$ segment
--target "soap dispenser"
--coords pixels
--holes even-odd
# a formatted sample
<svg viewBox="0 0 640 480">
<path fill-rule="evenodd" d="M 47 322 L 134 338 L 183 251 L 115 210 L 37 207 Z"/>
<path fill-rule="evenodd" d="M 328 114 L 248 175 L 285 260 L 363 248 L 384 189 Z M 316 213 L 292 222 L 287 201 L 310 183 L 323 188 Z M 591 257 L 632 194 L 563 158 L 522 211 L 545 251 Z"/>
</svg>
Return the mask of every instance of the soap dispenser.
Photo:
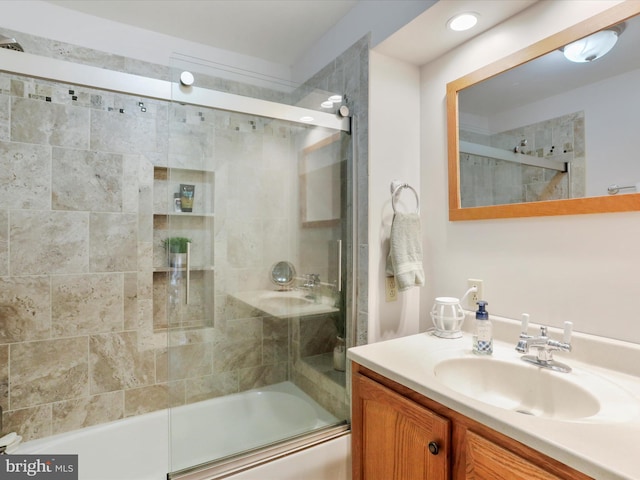
<svg viewBox="0 0 640 480">
<path fill-rule="evenodd" d="M 491 355 L 493 351 L 492 324 L 489 318 L 489 314 L 486 310 L 486 305 L 489 304 L 485 301 L 481 300 L 477 302 L 478 310 L 476 311 L 473 335 L 473 353 L 481 355 Z"/>
</svg>

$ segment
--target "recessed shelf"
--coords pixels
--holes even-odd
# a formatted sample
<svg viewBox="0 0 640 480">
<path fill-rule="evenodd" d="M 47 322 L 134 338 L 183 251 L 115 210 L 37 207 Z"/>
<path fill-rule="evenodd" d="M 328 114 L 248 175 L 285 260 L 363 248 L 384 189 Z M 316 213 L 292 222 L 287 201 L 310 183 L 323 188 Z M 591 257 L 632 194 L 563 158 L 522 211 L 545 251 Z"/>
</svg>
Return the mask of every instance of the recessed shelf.
<svg viewBox="0 0 640 480">
<path fill-rule="evenodd" d="M 162 267 L 154 267 L 153 270 L 154 273 L 163 273 L 176 271 L 186 271 L 186 268 L 182 267 L 183 268 L 178 268 L 166 266 Z M 203 266 L 194 266 L 190 267 L 190 271 L 214 271 L 214 266 L 210 265 L 205 265 Z"/>
<path fill-rule="evenodd" d="M 214 170 L 204 169 L 193 168 L 181 167 L 176 167 L 170 166 L 172 167 L 162 166 L 154 166 L 154 170 L 159 171 L 163 171 L 168 172 L 169 170 L 176 171 L 182 171 L 200 173 L 200 172 L 210 174 L 214 174 L 215 172 Z"/>
<path fill-rule="evenodd" d="M 153 215 L 156 216 L 173 216 L 196 217 L 206 217 L 211 218 L 216 215 L 213 213 L 186 212 L 166 212 L 162 213 L 158 212 L 154 212 Z"/>
</svg>

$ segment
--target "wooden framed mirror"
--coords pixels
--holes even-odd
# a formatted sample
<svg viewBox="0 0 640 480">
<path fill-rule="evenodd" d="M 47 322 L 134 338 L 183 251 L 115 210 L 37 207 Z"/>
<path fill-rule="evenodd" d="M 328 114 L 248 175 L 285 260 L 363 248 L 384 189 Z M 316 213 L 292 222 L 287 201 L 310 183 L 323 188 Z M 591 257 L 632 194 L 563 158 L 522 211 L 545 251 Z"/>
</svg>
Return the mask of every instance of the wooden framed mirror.
<svg viewBox="0 0 640 480">
<path fill-rule="evenodd" d="M 447 85 L 449 217 L 451 221 L 632 211 L 640 210 L 640 157 L 636 143 L 640 128 L 640 2 L 626 1 L 591 18 L 452 82 Z M 597 31 L 615 29 L 619 41 L 605 57 L 575 64 L 564 58 L 564 47 Z M 622 89 L 622 85 L 629 85 L 628 91 Z"/>
</svg>

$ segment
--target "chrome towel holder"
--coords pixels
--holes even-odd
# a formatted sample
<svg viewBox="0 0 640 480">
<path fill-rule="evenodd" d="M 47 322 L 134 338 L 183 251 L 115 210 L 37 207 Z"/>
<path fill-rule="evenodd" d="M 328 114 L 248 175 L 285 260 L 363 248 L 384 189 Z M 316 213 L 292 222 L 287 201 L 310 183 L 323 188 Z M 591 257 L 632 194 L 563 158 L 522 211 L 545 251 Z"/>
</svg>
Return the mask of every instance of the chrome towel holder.
<svg viewBox="0 0 640 480">
<path fill-rule="evenodd" d="M 392 206 L 394 213 L 397 213 L 396 204 L 396 199 L 399 193 L 404 189 L 408 189 L 412 191 L 415 197 L 416 203 L 416 213 L 420 214 L 420 204 L 419 197 L 415 189 L 407 183 L 402 182 L 398 180 L 395 180 L 391 182 L 390 188 L 391 192 Z"/>
</svg>

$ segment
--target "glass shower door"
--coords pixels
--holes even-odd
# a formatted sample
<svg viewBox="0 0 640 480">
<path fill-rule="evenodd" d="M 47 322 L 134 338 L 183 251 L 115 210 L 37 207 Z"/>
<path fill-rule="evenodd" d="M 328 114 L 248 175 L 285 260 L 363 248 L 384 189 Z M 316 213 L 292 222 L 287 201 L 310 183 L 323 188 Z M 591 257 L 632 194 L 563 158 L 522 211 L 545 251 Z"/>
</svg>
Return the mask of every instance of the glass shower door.
<svg viewBox="0 0 640 480">
<path fill-rule="evenodd" d="M 166 358 L 158 358 L 158 369 L 164 362 L 171 410 L 170 419 L 171 471 L 176 472 L 214 461 L 229 461 L 249 452 L 337 424 L 344 424 L 348 417 L 344 348 L 346 329 L 344 301 L 345 287 L 346 155 L 349 135 L 332 129 L 225 110 L 174 102 L 169 108 L 169 156 L 166 169 L 156 172 L 156 183 L 163 191 L 166 214 L 154 221 L 158 242 L 167 244 L 165 277 L 154 285 L 159 296 L 164 295 L 167 344 Z M 292 266 L 290 280 L 274 283 L 274 267 L 285 264 Z M 184 256 L 174 256 L 167 238 L 184 245 Z"/>
</svg>

